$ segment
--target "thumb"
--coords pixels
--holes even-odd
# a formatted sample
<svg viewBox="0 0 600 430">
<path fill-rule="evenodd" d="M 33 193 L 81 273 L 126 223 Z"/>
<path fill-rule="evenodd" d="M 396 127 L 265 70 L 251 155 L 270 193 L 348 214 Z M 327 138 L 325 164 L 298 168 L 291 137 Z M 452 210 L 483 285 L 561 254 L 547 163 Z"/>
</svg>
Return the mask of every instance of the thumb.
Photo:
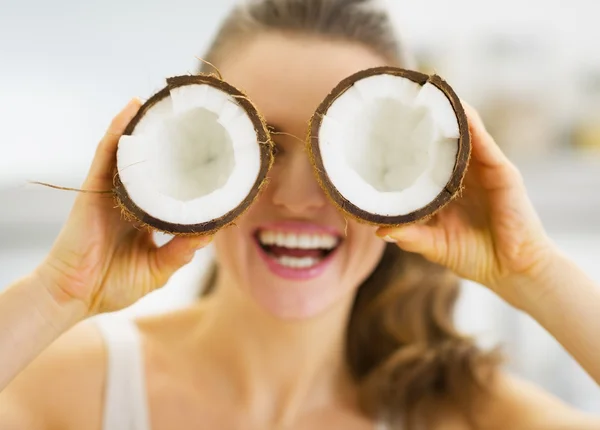
<svg viewBox="0 0 600 430">
<path fill-rule="evenodd" d="M 165 284 L 172 275 L 179 269 L 191 261 L 194 256 L 196 251 L 208 245 L 212 240 L 214 236 L 191 236 L 187 237 L 181 236 L 176 236 L 167 243 L 160 247 L 154 248 L 151 252 L 151 265 L 157 288 Z"/>
<path fill-rule="evenodd" d="M 406 251 L 420 254 L 432 262 L 439 263 L 443 261 L 447 248 L 446 240 L 442 230 L 438 227 L 424 224 L 412 224 L 407 226 L 397 227 L 389 227 L 381 228 L 377 231 L 377 235 L 388 242 L 395 243 L 402 249 Z"/>
</svg>

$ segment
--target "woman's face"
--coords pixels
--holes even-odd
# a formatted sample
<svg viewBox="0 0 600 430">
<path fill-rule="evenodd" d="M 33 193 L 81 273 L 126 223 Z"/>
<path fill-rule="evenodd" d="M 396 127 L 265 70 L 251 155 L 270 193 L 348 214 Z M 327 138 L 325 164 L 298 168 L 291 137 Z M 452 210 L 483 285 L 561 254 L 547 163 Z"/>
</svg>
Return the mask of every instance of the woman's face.
<svg viewBox="0 0 600 430">
<path fill-rule="evenodd" d="M 277 317 L 288 319 L 310 318 L 337 304 L 347 303 L 352 299 L 357 288 L 377 265 L 385 245 L 375 234 L 375 228 L 346 219 L 328 199 L 318 184 L 302 142 L 289 136 L 273 134 L 278 149 L 268 185 L 248 211 L 233 226 L 220 231 L 215 238 L 217 256 L 221 268 L 232 285 L 223 287 L 241 288 L 263 308 Z M 221 72 L 227 81 L 245 91 L 269 124 L 277 130 L 303 138 L 307 133 L 309 120 L 319 104 L 338 82 L 357 71 L 385 64 L 385 60 L 362 45 L 272 34 L 261 35 L 220 63 Z"/>
</svg>

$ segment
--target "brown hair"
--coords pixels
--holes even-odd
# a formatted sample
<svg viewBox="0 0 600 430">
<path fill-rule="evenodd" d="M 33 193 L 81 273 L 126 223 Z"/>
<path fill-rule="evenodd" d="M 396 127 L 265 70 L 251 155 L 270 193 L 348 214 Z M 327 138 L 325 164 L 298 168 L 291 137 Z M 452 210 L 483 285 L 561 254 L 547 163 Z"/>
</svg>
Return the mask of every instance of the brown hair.
<svg viewBox="0 0 600 430">
<path fill-rule="evenodd" d="M 438 401 L 451 405 L 474 425 L 473 403 L 479 395 L 485 394 L 486 377 L 493 374 L 499 360 L 498 353 L 480 351 L 473 340 L 458 333 L 453 324 L 453 310 L 459 291 L 458 279 L 442 267 L 435 265 L 416 255 L 404 252 L 392 244 L 388 244 L 378 265 L 358 289 L 347 330 L 347 363 L 359 387 L 361 405 L 366 413 L 375 419 L 385 420 L 392 427 L 399 425 L 408 430 L 415 428 L 424 417 L 424 409 Z M 218 65 L 220 56 L 228 54 L 251 36 L 266 31 L 276 31 L 355 42 L 366 46 L 383 56 L 393 65 L 409 68 L 413 66 L 397 35 L 386 11 L 378 8 L 373 0 L 252 0 L 235 8 L 225 20 L 205 57 L 209 61 Z M 210 71 L 204 64 L 201 71 Z"/>
</svg>

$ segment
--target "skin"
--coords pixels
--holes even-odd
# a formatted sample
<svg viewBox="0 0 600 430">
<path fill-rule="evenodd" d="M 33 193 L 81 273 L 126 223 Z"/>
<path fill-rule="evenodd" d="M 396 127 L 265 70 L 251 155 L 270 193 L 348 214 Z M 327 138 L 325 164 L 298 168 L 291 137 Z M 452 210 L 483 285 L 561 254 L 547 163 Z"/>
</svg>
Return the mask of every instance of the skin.
<svg viewBox="0 0 600 430">
<path fill-rule="evenodd" d="M 181 311 L 137 321 L 142 335 L 149 406 L 153 429 L 189 428 L 300 429 L 331 428 L 372 429 L 374 425 L 359 412 L 355 387 L 345 371 L 343 349 L 346 320 L 356 288 L 377 262 L 386 239 L 485 285 L 514 306 L 525 311 L 547 328 L 600 384 L 600 345 L 596 337 L 600 324 L 593 316 L 600 303 L 599 289 L 551 244 L 530 204 L 518 172 L 501 153 L 472 109 L 468 109 L 474 148 L 465 194 L 428 224 L 396 229 L 377 229 L 349 221 L 348 234 L 334 262 L 320 277 L 301 284 L 276 278 L 258 259 L 251 237 L 257 226 L 267 222 L 294 219 L 345 230 L 345 221 L 319 189 L 301 145 L 290 136 L 278 136 L 280 151 L 266 191 L 234 227 L 218 232 L 214 241 L 221 268 L 216 291 L 211 297 Z M 195 250 L 206 245 L 211 238 L 178 238 L 158 249 L 147 234 L 122 221 L 109 200 L 97 194 L 80 194 L 60 236 L 43 264 L 0 295 L 0 349 L 14 352 L 0 358 L 0 426 L 9 429 L 100 429 L 101 423 L 106 355 L 101 338 L 92 324 L 77 324 L 89 316 L 125 307 L 165 283 L 172 273 L 191 259 Z M 359 45 L 266 34 L 254 38 L 239 54 L 219 64 L 226 80 L 244 89 L 270 123 L 287 132 L 302 137 L 314 108 L 338 81 L 356 71 L 386 63 L 382 57 Z M 476 402 L 481 429 L 598 429 L 600 420 L 580 413 L 535 387 L 503 374 L 492 389 L 493 402 Z M 84 189 L 110 189 L 111 169 L 119 136 L 140 105 L 135 99 L 117 116 L 100 143 Z M 429 427 L 438 430 L 467 429 L 458 413 L 442 400 L 431 407 Z"/>
</svg>

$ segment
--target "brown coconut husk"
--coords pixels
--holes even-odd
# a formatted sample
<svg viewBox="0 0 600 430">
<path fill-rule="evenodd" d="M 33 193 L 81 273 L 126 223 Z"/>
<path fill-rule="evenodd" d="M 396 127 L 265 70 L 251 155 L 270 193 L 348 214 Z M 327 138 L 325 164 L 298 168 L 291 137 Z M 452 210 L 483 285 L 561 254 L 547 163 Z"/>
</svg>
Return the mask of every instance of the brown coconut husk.
<svg viewBox="0 0 600 430">
<path fill-rule="evenodd" d="M 352 75 L 341 81 L 328 95 L 318 107 L 311 119 L 306 144 L 308 153 L 317 179 L 321 187 L 332 202 L 343 212 L 352 218 L 360 222 L 380 226 L 398 226 L 425 221 L 432 217 L 461 193 L 463 181 L 469 163 L 471 151 L 471 138 L 466 114 L 459 98 L 451 87 L 440 77 L 436 75 L 430 76 L 419 72 L 388 66 L 363 70 Z M 359 80 L 381 74 L 387 74 L 406 78 L 422 86 L 428 83 L 433 84 L 444 93 L 452 105 L 458 121 L 460 135 L 459 142 L 459 147 L 453 172 L 447 184 L 434 200 L 424 207 L 405 215 L 391 216 L 370 213 L 358 207 L 341 195 L 330 179 L 325 169 L 319 148 L 319 133 L 323 118 L 333 102 Z"/>
<path fill-rule="evenodd" d="M 144 103 L 136 115 L 128 124 L 123 134 L 130 136 L 141 119 L 156 103 L 169 96 L 172 89 L 185 85 L 204 84 L 210 85 L 230 95 L 237 101 L 238 105 L 246 111 L 254 126 L 260 147 L 261 163 L 259 174 L 254 183 L 251 191 L 239 205 L 221 217 L 204 223 L 187 225 L 170 223 L 156 218 L 140 208 L 133 202 L 119 176 L 119 172 L 115 168 L 114 181 L 114 192 L 117 205 L 120 209 L 124 218 L 138 225 L 149 229 L 179 236 L 188 235 L 204 235 L 211 234 L 231 224 L 246 211 L 259 195 L 268 182 L 267 176 L 274 162 L 273 145 L 266 121 L 246 95 L 240 90 L 213 74 L 200 74 L 198 75 L 186 75 L 167 78 L 167 85 Z"/>
</svg>

